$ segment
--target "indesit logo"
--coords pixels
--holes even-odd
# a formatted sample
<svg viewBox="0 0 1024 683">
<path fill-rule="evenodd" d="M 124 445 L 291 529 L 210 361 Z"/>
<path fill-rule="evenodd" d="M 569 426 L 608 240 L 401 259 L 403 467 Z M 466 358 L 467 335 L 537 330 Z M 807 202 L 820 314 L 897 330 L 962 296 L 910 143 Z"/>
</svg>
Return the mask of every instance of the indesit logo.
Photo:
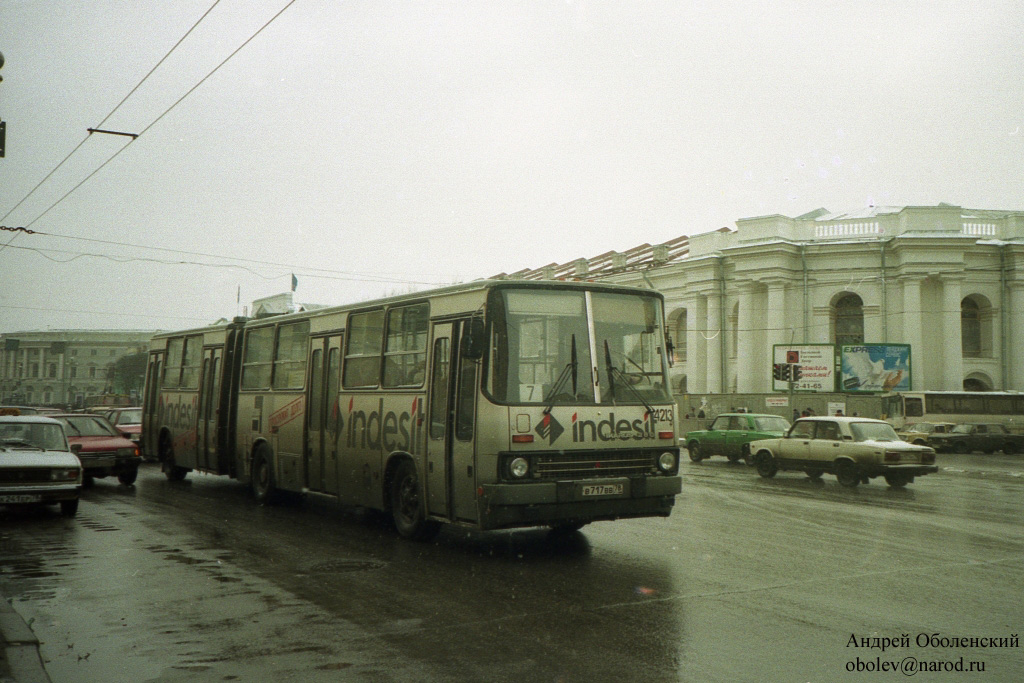
<svg viewBox="0 0 1024 683">
<path fill-rule="evenodd" d="M 565 430 L 562 426 L 550 413 L 546 413 L 534 431 L 542 438 L 548 440 L 548 444 L 553 444 Z"/>
</svg>

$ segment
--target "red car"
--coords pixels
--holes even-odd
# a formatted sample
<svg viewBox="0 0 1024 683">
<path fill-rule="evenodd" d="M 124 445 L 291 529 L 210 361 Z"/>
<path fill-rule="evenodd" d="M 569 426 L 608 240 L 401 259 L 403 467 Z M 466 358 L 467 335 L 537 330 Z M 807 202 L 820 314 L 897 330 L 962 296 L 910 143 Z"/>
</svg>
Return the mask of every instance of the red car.
<svg viewBox="0 0 1024 683">
<path fill-rule="evenodd" d="M 129 486 L 136 481 L 139 465 L 142 461 L 140 448 L 134 443 L 120 434 L 116 428 L 105 418 L 98 415 L 82 413 L 49 415 L 62 423 L 70 445 L 81 444 L 81 450 L 77 453 L 84 470 L 84 484 L 89 485 L 92 479 L 115 475 L 122 484 Z"/>
<path fill-rule="evenodd" d="M 141 448 L 142 411 L 142 407 L 113 408 L 104 415 L 116 429 L 124 436 L 132 441 Z"/>
</svg>

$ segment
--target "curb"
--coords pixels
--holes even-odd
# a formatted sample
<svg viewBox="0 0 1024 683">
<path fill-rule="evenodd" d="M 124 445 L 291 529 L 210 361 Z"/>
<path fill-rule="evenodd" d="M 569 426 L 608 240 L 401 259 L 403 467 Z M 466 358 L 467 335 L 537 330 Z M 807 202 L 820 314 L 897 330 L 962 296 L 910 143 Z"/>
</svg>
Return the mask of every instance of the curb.
<svg viewBox="0 0 1024 683">
<path fill-rule="evenodd" d="M 39 651 L 39 641 L 29 626 L 4 596 L 0 595 L 0 649 L 3 653 L 0 657 L 0 682 L 14 681 L 18 683 L 53 683 L 44 668 Z"/>
</svg>

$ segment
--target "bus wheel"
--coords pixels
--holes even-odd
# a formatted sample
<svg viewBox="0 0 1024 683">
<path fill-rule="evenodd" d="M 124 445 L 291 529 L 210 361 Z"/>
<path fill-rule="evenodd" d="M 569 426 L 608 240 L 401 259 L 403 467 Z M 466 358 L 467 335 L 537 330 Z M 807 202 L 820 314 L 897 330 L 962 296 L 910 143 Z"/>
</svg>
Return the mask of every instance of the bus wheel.
<svg viewBox="0 0 1024 683">
<path fill-rule="evenodd" d="M 265 444 L 260 444 L 253 458 L 251 484 L 255 499 L 262 503 L 271 503 L 276 499 L 277 490 L 273 470 L 272 454 L 269 447 Z"/>
<path fill-rule="evenodd" d="M 164 436 L 160 441 L 159 452 L 159 460 L 161 463 L 162 470 L 169 481 L 182 481 L 188 473 L 187 469 L 176 465 L 174 455 L 173 447 L 168 437 Z"/>
<path fill-rule="evenodd" d="M 390 499 L 392 515 L 398 533 L 401 537 L 417 540 L 428 540 L 434 537 L 440 529 L 440 523 L 426 519 L 415 466 L 410 460 L 403 460 L 397 467 L 390 484 Z"/>
</svg>

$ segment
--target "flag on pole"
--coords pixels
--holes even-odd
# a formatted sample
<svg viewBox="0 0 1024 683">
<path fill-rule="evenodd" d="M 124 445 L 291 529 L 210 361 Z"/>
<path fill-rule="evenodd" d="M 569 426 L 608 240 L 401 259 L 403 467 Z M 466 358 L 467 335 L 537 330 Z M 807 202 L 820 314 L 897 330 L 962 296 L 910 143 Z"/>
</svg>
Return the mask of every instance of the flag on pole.
<svg viewBox="0 0 1024 683">
<path fill-rule="evenodd" d="M 293 293 L 296 289 L 297 285 L 297 280 L 296 276 L 292 273 L 291 284 L 291 290 Z"/>
</svg>

